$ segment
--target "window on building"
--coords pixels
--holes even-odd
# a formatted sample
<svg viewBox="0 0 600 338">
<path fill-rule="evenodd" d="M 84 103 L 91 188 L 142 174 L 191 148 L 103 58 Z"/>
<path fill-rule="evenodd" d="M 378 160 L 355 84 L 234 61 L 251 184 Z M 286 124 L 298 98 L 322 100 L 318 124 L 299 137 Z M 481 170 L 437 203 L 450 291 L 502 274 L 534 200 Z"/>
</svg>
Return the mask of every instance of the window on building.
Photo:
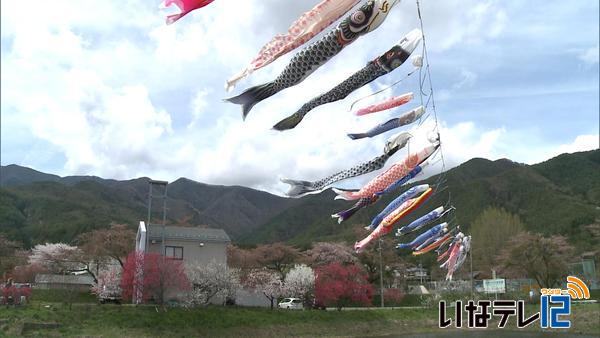
<svg viewBox="0 0 600 338">
<path fill-rule="evenodd" d="M 170 258 L 182 260 L 183 258 L 183 247 L 171 246 L 165 246 L 165 256 Z"/>
</svg>

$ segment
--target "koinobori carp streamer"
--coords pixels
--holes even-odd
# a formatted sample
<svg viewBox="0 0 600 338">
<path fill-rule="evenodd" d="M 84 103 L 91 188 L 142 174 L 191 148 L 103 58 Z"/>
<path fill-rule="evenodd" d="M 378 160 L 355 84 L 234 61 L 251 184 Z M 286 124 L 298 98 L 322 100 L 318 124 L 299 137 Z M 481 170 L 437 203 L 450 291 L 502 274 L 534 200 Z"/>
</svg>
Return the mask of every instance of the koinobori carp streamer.
<svg viewBox="0 0 600 338">
<path fill-rule="evenodd" d="M 393 129 L 412 123 L 421 117 L 425 111 L 424 106 L 420 106 L 407 112 L 400 117 L 391 119 L 384 123 L 380 124 L 376 126 L 364 133 L 358 133 L 348 134 L 348 137 L 354 140 L 359 139 L 366 138 L 370 138 L 386 132 Z"/>
<path fill-rule="evenodd" d="M 400 2 L 400 0 L 369 0 L 339 23 L 337 27 L 318 40 L 303 49 L 294 56 L 279 76 L 273 81 L 247 89 L 239 95 L 226 99 L 226 101 L 236 104 L 242 105 L 242 116 L 246 117 L 254 105 L 285 89 L 298 84 L 342 50 L 346 46 L 353 42 L 361 36 L 378 28 L 385 19 L 394 5 Z"/>
<path fill-rule="evenodd" d="M 377 228 L 373 231 L 364 239 L 354 244 L 355 251 L 359 252 L 363 250 L 365 246 L 369 244 L 372 241 L 390 232 L 395 222 L 418 208 L 431 196 L 433 189 L 429 188 L 419 196 L 408 200 L 401 205 L 381 222 Z"/>
<path fill-rule="evenodd" d="M 408 243 L 401 243 L 397 245 L 397 249 L 413 249 L 419 246 L 429 239 L 437 236 L 442 233 L 446 233 L 447 231 L 448 224 L 445 222 L 434 226 L 428 230 L 419 235 L 415 239 Z"/>
<path fill-rule="evenodd" d="M 440 218 L 444 215 L 444 206 L 441 206 L 420 217 L 409 224 L 397 230 L 396 237 L 402 236 L 419 229 L 431 222 L 432 222 Z"/>
<path fill-rule="evenodd" d="M 389 214 L 381 221 L 380 225 L 381 225 L 387 228 L 391 228 L 395 224 L 401 219 L 411 212 L 418 208 L 430 197 L 433 192 L 433 188 L 429 187 L 428 189 L 421 194 L 418 198 L 414 199 L 413 203 L 411 204 L 409 208 L 402 208 L 400 207 L 393 211 Z"/>
<path fill-rule="evenodd" d="M 389 189 L 389 188 L 384 191 L 376 193 L 370 197 L 364 198 L 360 198 L 351 208 L 337 213 L 332 215 L 332 218 L 337 218 L 339 224 L 353 215 L 359 210 L 372 204 L 376 202 L 380 196 L 395 189 Z M 406 175 L 394 183 L 393 186 L 398 187 L 406 183 L 412 179 L 416 176 L 422 171 L 422 167 L 426 164 L 426 162 L 417 166 L 413 169 Z"/>
<path fill-rule="evenodd" d="M 305 181 L 282 178 L 281 181 L 290 185 L 287 195 L 291 197 L 300 197 L 309 194 L 318 193 L 333 183 L 346 179 L 369 173 L 376 170 L 383 168 L 388 159 L 400 149 L 404 148 L 412 136 L 405 132 L 396 135 L 388 140 L 385 145 L 383 154 L 367 162 L 360 163 L 349 169 L 343 170 L 331 175 L 317 181 Z"/>
<path fill-rule="evenodd" d="M 414 96 L 412 92 L 398 96 L 392 97 L 381 102 L 374 104 L 368 106 L 357 110 L 354 114 L 358 116 L 361 116 L 378 112 L 386 110 L 400 106 L 409 102 L 413 99 Z"/>
<path fill-rule="evenodd" d="M 435 238 L 430 239 L 428 242 L 424 243 L 416 249 L 411 253 L 415 256 L 421 255 L 429 252 L 439 247 L 445 243 L 449 241 L 451 241 L 452 233 L 447 233 L 442 236 L 443 235 L 441 235 Z"/>
<path fill-rule="evenodd" d="M 166 20 L 166 24 L 171 24 L 175 22 L 192 11 L 206 6 L 213 2 L 215 0 L 165 0 L 163 4 L 164 7 L 168 7 L 174 4 L 180 9 L 180 13 L 167 16 Z"/>
<path fill-rule="evenodd" d="M 435 144 L 426 147 L 417 153 L 408 156 L 402 161 L 393 165 L 387 170 L 373 179 L 358 191 L 343 190 L 334 188 L 334 190 L 338 195 L 336 199 L 354 200 L 366 197 L 369 197 L 378 192 L 384 190 L 399 179 L 405 176 L 413 169 L 432 155 L 440 144 Z"/>
<path fill-rule="evenodd" d="M 444 254 L 440 255 L 449 258 L 439 267 L 447 269 L 446 280 L 452 280 L 454 272 L 463 264 L 470 250 L 471 246 L 471 236 L 466 236 L 460 231 L 455 237 L 450 247 Z"/>
<path fill-rule="evenodd" d="M 423 184 L 410 188 L 395 199 L 386 206 L 379 214 L 374 217 L 369 226 L 366 227 L 373 231 L 381 222 L 388 215 L 409 199 L 421 194 L 430 188 L 428 184 Z"/>
<path fill-rule="evenodd" d="M 225 89 L 230 90 L 235 86 L 237 82 L 249 75 L 256 70 L 268 65 L 283 55 L 307 42 L 334 22 L 356 5 L 361 0 L 323 0 L 309 11 L 300 16 L 288 29 L 287 34 L 278 34 L 271 40 L 261 48 L 257 55 L 245 69 L 228 80 Z"/>
<path fill-rule="evenodd" d="M 348 219 L 361 209 L 366 207 L 376 202 L 380 197 L 376 195 L 366 198 L 361 198 L 350 208 L 332 215 L 332 218 L 338 219 L 338 223 L 342 223 L 344 221 Z"/>
<path fill-rule="evenodd" d="M 418 28 L 410 32 L 393 47 L 389 50 L 369 63 L 363 68 L 327 92 L 313 99 L 306 103 L 297 111 L 293 114 L 277 123 L 273 128 L 281 131 L 291 129 L 297 126 L 310 111 L 319 106 L 344 99 L 351 93 L 356 90 L 384 75 L 390 73 L 404 63 L 422 39 L 422 33 Z"/>
</svg>

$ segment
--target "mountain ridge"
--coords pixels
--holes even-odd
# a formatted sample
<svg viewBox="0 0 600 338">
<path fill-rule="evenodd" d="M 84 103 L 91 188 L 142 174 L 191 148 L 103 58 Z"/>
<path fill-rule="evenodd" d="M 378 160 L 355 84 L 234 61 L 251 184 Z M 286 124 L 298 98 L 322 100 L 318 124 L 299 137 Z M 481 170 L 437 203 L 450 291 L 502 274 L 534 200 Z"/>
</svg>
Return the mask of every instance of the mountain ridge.
<svg viewBox="0 0 600 338">
<path fill-rule="evenodd" d="M 429 209 L 450 202 L 458 207 L 457 221 L 467 226 L 488 206 L 500 207 L 520 216 L 529 230 L 547 233 L 570 233 L 575 236 L 579 228 L 600 218 L 600 149 L 586 152 L 564 154 L 535 165 L 517 163 L 507 159 L 490 160 L 474 158 L 443 173 L 444 191 L 431 198 L 425 208 Z M 395 196 L 386 196 L 374 206 L 363 209 L 345 223 L 339 225 L 330 215 L 349 206 L 353 203 L 332 200 L 335 195 L 331 190 L 299 199 L 284 198 L 270 193 L 241 186 L 210 185 L 181 177 L 168 185 L 168 223 L 180 225 L 201 225 L 225 229 L 235 242 L 250 244 L 283 241 L 302 246 L 321 240 L 356 240 L 356 229 L 365 224 Z M 44 241 L 72 241 L 74 237 L 83 232 L 108 226 L 113 220 L 135 227 L 138 221 L 147 218 L 148 177 L 144 177 L 121 181 L 91 176 L 59 176 L 16 165 L 8 165 L 0 167 L 0 232 L 29 246 Z M 435 183 L 441 177 L 437 175 L 420 182 Z M 409 221 L 419 215 L 420 211 L 405 220 Z"/>
</svg>

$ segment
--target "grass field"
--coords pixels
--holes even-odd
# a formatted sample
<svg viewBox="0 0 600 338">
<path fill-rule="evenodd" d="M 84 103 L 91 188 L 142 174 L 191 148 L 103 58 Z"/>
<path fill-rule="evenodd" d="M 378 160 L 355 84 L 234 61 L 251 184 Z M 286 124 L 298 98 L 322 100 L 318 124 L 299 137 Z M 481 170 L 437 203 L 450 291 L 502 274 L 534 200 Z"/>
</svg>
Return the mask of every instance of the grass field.
<svg viewBox="0 0 600 338">
<path fill-rule="evenodd" d="M 46 337 L 80 336 L 109 337 L 275 337 L 289 336 L 310 337 L 324 336 L 347 337 L 386 336 L 414 333 L 441 332 L 437 327 L 438 309 L 387 309 L 348 311 L 296 311 L 233 307 L 214 307 L 187 309 L 183 308 L 168 308 L 164 310 L 150 306 L 75 304 L 69 309 L 68 305 L 57 303 L 33 302 L 26 307 L 0 307 L 0 336 L 12 337 L 20 335 Z M 600 332 L 599 316 L 600 304 L 573 306 L 572 328 L 568 333 L 594 335 Z M 60 327 L 51 329 L 23 330 L 23 323 L 59 323 Z M 531 331 L 540 330 L 537 322 L 526 330 Z M 530 307 L 527 312 L 533 312 L 536 308 Z"/>
</svg>

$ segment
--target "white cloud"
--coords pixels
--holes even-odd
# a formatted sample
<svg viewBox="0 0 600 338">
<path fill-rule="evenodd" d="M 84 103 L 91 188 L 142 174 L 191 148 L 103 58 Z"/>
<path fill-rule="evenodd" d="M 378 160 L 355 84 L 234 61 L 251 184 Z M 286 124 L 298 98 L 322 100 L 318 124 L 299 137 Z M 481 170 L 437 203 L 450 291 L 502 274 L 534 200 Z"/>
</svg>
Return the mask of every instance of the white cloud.
<svg viewBox="0 0 600 338">
<path fill-rule="evenodd" d="M 191 114 L 192 116 L 191 121 L 188 125 L 188 128 L 194 128 L 203 114 L 205 114 L 208 107 L 209 103 L 207 99 L 210 93 L 208 90 L 203 89 L 197 92 L 192 100 L 191 105 Z"/>
<path fill-rule="evenodd" d="M 594 46 L 596 47 L 592 47 L 587 49 L 583 51 L 579 54 L 579 58 L 583 61 L 591 65 L 598 64 L 600 59 L 600 49 L 599 45 Z"/>
<path fill-rule="evenodd" d="M 577 136 L 573 142 L 567 144 L 563 144 L 558 146 L 554 154 L 555 155 L 566 153 L 570 153 L 584 151 L 592 150 L 600 148 L 600 135 L 596 134 L 597 135 L 581 135 Z"/>
<path fill-rule="evenodd" d="M 508 15 L 502 7 L 502 2 L 494 1 L 474 1 L 452 0 L 451 1 L 435 2 L 422 2 L 423 21 L 426 26 L 426 33 L 429 37 L 429 48 L 434 51 L 442 51 L 466 44 L 475 47 L 482 44 L 487 39 L 494 39 L 500 36 L 504 32 Z M 407 16 L 412 17 L 412 13 L 409 12 Z"/>
</svg>

